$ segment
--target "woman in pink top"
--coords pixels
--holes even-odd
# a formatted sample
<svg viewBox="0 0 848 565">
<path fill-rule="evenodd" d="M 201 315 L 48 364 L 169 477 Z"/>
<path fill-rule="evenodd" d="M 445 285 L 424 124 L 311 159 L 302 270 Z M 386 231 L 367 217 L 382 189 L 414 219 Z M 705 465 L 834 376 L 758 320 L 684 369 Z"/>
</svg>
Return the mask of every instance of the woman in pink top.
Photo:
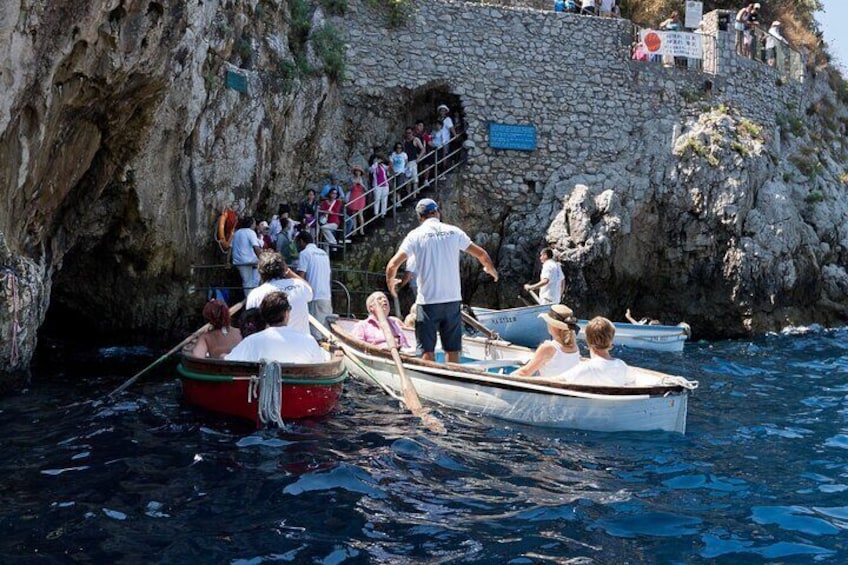
<svg viewBox="0 0 848 565">
<path fill-rule="evenodd" d="M 410 345 L 403 330 L 402 322 L 397 318 L 389 315 L 389 301 L 384 293 L 379 291 L 371 294 L 366 301 L 366 307 L 369 314 L 368 318 L 357 323 L 350 332 L 353 337 L 379 347 L 386 347 L 386 339 L 380 327 L 376 312 L 378 308 L 382 309 L 386 316 L 391 330 L 399 347 L 408 349 Z"/>
<path fill-rule="evenodd" d="M 376 155 L 370 168 L 372 179 L 372 188 L 374 192 L 374 217 L 385 217 L 387 211 L 389 190 L 388 173 L 388 169 L 383 158 Z"/>
</svg>

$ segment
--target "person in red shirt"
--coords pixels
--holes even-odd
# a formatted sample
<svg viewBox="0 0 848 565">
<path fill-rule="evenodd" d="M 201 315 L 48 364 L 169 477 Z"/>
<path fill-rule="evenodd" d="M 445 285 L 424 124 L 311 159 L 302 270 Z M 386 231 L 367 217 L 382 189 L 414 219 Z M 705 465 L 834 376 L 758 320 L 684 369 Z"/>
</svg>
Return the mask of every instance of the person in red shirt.
<svg viewBox="0 0 848 565">
<path fill-rule="evenodd" d="M 320 203 L 318 213 L 321 232 L 326 241 L 333 245 L 337 244 L 337 240 L 334 232 L 342 225 L 343 221 L 342 216 L 344 212 L 344 204 L 338 197 L 338 191 L 333 187 L 328 193 L 328 198 Z M 351 240 L 345 240 L 348 244 Z"/>
</svg>

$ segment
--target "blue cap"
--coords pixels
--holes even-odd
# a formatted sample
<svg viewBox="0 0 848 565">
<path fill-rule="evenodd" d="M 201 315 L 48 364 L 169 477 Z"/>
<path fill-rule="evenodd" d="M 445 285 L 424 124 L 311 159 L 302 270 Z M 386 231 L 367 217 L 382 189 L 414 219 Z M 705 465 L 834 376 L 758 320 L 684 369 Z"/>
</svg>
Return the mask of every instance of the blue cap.
<svg viewBox="0 0 848 565">
<path fill-rule="evenodd" d="M 419 216 L 427 215 L 438 210 L 439 208 L 437 203 L 433 200 L 428 198 L 424 198 L 419 201 L 416 205 L 416 211 Z"/>
</svg>

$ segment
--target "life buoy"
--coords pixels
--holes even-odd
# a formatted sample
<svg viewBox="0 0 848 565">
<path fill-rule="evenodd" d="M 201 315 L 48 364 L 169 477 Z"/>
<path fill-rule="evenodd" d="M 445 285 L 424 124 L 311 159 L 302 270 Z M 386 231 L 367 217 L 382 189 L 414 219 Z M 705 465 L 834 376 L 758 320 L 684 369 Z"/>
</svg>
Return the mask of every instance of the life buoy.
<svg viewBox="0 0 848 565">
<path fill-rule="evenodd" d="M 218 219 L 216 234 L 216 239 L 222 251 L 228 251 L 231 247 L 233 237 L 238 219 L 236 212 L 228 208 L 221 213 Z"/>
</svg>

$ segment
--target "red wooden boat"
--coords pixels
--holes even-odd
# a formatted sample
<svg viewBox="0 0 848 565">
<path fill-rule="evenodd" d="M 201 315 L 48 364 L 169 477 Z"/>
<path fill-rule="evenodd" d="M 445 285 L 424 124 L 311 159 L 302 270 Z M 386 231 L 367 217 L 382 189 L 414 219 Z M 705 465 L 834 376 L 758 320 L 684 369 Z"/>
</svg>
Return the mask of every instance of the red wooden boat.
<svg viewBox="0 0 848 565">
<path fill-rule="evenodd" d="M 261 363 L 228 361 L 223 359 L 199 358 L 184 352 L 177 370 L 181 378 L 184 398 L 188 403 L 214 412 L 250 420 L 260 426 L 260 393 L 263 368 Z M 338 402 L 347 374 L 342 353 L 337 351 L 331 360 L 325 363 L 307 364 L 280 364 L 281 397 L 279 397 L 279 416 L 285 420 L 324 416 L 333 410 Z"/>
</svg>

